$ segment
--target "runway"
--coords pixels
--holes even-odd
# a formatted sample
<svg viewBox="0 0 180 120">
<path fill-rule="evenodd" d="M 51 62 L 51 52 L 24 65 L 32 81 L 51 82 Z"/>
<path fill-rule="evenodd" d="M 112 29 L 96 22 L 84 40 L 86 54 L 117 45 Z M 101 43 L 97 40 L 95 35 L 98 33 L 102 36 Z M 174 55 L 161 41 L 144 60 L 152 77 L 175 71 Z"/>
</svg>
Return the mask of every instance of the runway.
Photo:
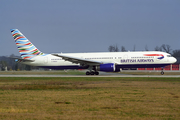
<svg viewBox="0 0 180 120">
<path fill-rule="evenodd" d="M 150 75 L 146 74 L 141 75 L 137 75 L 133 73 L 131 74 L 129 74 L 128 71 L 123 73 L 124 72 L 119 73 L 103 72 L 99 72 L 99 75 L 85 75 L 85 71 L 80 71 L 83 73 L 79 74 L 73 75 L 74 73 L 72 71 L 67 72 L 61 71 L 0 71 L 0 77 L 161 77 L 161 78 L 163 77 L 168 78 L 166 77 L 173 78 L 180 78 L 180 74 L 175 74 L 177 75 L 171 74 L 167 74 L 165 73 L 164 75 L 160 75 L 160 71 L 159 74 Z M 133 72 L 134 71 L 129 71 L 129 72 Z M 72 72 L 72 74 L 70 74 L 70 72 Z"/>
<path fill-rule="evenodd" d="M 0 77 L 153 77 L 168 78 L 180 78 L 180 75 L 124 75 L 118 74 L 120 75 L 0 75 Z"/>
</svg>

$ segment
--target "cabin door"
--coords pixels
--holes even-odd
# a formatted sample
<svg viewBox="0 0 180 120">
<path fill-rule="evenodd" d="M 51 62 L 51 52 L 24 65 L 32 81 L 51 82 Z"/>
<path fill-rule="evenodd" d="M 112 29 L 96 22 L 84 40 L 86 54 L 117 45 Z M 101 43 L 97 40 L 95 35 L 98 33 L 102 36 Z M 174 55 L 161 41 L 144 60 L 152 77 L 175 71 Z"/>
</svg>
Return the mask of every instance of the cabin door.
<svg viewBox="0 0 180 120">
<path fill-rule="evenodd" d="M 48 63 L 48 57 L 45 57 L 44 59 L 44 63 Z"/>
<path fill-rule="evenodd" d="M 128 55 L 126 53 L 123 57 L 123 59 L 128 59 Z"/>
</svg>

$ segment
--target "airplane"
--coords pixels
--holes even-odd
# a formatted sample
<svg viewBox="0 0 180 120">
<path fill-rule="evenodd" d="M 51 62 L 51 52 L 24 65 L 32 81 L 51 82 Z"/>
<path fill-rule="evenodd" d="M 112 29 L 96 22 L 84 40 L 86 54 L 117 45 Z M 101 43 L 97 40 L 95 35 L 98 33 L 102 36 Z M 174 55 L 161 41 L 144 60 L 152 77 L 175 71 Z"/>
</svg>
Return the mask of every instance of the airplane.
<svg viewBox="0 0 180 120">
<path fill-rule="evenodd" d="M 161 67 L 162 69 L 161 74 L 163 75 L 164 74 L 163 69 L 165 66 L 175 63 L 177 60 L 169 54 L 164 52 L 156 51 L 131 52 L 105 52 L 83 53 L 55 53 L 47 54 L 42 52 L 33 45 L 18 29 L 11 29 L 11 32 L 21 56 L 21 58 L 18 58 L 18 62 L 20 62 L 27 65 L 30 65 L 44 68 L 61 70 L 70 69 L 87 69 L 86 75 L 99 75 L 99 71 L 108 72 L 119 72 L 124 68 L 148 68 Z"/>
</svg>

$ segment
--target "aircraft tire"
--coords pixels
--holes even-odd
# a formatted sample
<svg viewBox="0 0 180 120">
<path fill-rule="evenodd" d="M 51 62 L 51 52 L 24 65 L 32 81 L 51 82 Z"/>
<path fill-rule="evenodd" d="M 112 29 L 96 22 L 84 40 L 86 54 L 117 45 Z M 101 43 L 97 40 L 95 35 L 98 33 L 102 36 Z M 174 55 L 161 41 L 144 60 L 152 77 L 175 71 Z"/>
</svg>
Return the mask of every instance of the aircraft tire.
<svg viewBox="0 0 180 120">
<path fill-rule="evenodd" d="M 90 74 L 93 75 L 96 73 L 92 71 L 91 70 Z"/>
<path fill-rule="evenodd" d="M 86 75 L 90 75 L 90 72 L 88 71 L 87 70 Z"/>
<path fill-rule="evenodd" d="M 165 72 L 161 71 L 161 75 L 164 75 L 164 73 Z"/>
<path fill-rule="evenodd" d="M 99 72 L 95 72 L 95 75 L 99 75 Z"/>
</svg>

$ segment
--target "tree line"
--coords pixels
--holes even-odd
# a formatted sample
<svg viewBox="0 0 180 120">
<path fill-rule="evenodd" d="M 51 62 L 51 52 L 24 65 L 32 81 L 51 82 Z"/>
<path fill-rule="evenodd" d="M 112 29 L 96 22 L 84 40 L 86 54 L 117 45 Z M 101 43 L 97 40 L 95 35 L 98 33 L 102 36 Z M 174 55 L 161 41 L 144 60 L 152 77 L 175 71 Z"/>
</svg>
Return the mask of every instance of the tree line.
<svg viewBox="0 0 180 120">
<path fill-rule="evenodd" d="M 19 56 L 15 56 L 14 54 L 10 55 L 9 57 L 5 56 L 0 56 L 0 71 L 11 70 L 17 70 L 15 71 L 24 70 L 28 70 L 37 69 L 37 67 L 26 65 L 16 62 L 14 58 L 19 58 Z"/>
<path fill-rule="evenodd" d="M 171 49 L 170 45 L 164 44 L 160 45 L 162 46 L 156 46 L 154 49 L 154 51 L 160 51 L 164 52 L 169 53 L 173 56 L 176 57 L 180 57 L 180 49 L 174 50 Z M 118 44 L 114 45 L 110 45 L 108 48 L 108 51 L 111 52 L 126 52 L 127 51 L 124 46 L 121 46 L 120 48 L 116 45 Z M 145 51 L 149 51 L 147 44 L 145 47 Z M 135 44 L 132 51 L 136 51 L 136 47 Z"/>
</svg>

